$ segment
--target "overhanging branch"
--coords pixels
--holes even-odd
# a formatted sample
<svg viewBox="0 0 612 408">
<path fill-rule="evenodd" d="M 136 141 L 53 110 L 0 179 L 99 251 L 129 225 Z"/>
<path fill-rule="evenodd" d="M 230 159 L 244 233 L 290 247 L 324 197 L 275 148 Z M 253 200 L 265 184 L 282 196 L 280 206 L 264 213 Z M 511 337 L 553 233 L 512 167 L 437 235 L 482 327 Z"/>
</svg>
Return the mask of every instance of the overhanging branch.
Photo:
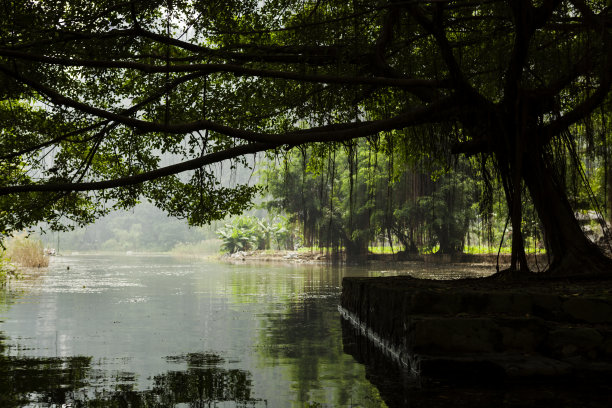
<svg viewBox="0 0 612 408">
<path fill-rule="evenodd" d="M 208 130 L 247 141 L 269 143 L 284 144 L 303 143 L 315 141 L 326 141 L 343 140 L 370 135 L 380 131 L 402 128 L 414 122 L 422 123 L 431 119 L 453 107 L 457 99 L 453 96 L 441 99 L 424 107 L 420 107 L 388 119 L 372 121 L 338 124 L 279 134 L 273 134 L 234 128 L 208 120 L 203 120 L 177 124 L 155 123 L 133 118 L 119 113 L 115 113 L 86 104 L 64 96 L 45 85 L 23 76 L 0 64 L 0 71 L 12 77 L 51 99 L 53 103 L 73 108 L 79 111 L 122 124 L 144 132 L 162 132 L 176 134 L 185 134 L 201 130 Z"/>
<path fill-rule="evenodd" d="M 370 85 L 395 87 L 407 89 L 414 88 L 444 88 L 448 86 L 447 81 L 441 80 L 411 79 L 398 78 L 343 76 L 302 74 L 296 72 L 251 68 L 233 64 L 206 63 L 188 64 L 159 65 L 130 61 L 94 60 L 54 57 L 1 48 L 0 56 L 8 57 L 40 63 L 44 63 L 63 66 L 96 68 L 105 69 L 129 69 L 149 74 L 160 73 L 180 73 L 197 72 L 202 74 L 225 73 L 231 73 L 238 76 L 252 76 L 266 78 L 292 80 L 303 82 L 349 85 Z M 8 68 L 1 69 L 6 72 Z"/>
<path fill-rule="evenodd" d="M 251 153 L 255 153 L 272 149 L 278 146 L 273 144 L 256 143 L 254 144 L 242 145 L 219 152 L 212 153 L 201 157 L 180 163 L 139 174 L 110 180 L 90 182 L 72 183 L 56 183 L 0 187 L 0 196 L 11 194 L 29 192 L 72 192 L 102 190 L 106 189 L 130 186 L 196 169 L 211 164 L 216 163 Z"/>
<path fill-rule="evenodd" d="M 421 107 L 389 119 L 375 121 L 337 124 L 282 134 L 273 134 L 257 133 L 223 126 L 227 134 L 231 133 L 237 135 L 257 135 L 257 142 L 239 146 L 210 154 L 201 157 L 136 175 L 111 180 L 80 183 L 59 183 L 0 187 L 0 196 L 23 192 L 63 191 L 87 191 L 129 186 L 199 168 L 203 166 L 249 154 L 273 149 L 283 145 L 294 146 L 315 142 L 325 142 L 344 141 L 395 129 L 399 129 L 428 122 L 445 120 L 452 111 L 455 105 L 455 98 L 451 97 L 431 104 L 426 107 Z"/>
</svg>

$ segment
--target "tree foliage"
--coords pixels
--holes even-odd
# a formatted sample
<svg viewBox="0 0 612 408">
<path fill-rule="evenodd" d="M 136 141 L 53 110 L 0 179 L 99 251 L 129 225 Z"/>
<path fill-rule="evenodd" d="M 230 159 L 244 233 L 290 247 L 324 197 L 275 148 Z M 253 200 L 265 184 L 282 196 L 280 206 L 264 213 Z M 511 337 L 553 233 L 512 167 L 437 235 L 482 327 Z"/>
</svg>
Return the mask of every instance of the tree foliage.
<svg viewBox="0 0 612 408">
<path fill-rule="evenodd" d="M 363 258 L 368 254 L 368 246 L 381 243 L 406 254 L 435 248 L 442 253 L 463 252 L 470 222 L 475 223 L 478 214 L 479 192 L 485 187 L 477 181 L 477 161 L 462 159 L 448 163 L 405 151 L 406 144 L 393 145 L 390 135 L 374 141 L 363 141 L 329 150 L 324 161 L 316 148 L 296 150 L 286 155 L 281 163 L 271 162 L 263 173 L 262 183 L 269 194 L 267 205 L 270 210 L 285 212 L 292 218 L 302 233 L 304 245 L 324 247 L 333 250 L 343 249 L 352 260 Z"/>
<path fill-rule="evenodd" d="M 256 250 L 269 250 L 274 248 L 275 245 L 277 249 L 293 249 L 293 236 L 286 227 L 287 218 L 279 217 L 272 220 L 261 219 L 251 216 L 242 216 L 234 219 L 223 227 L 217 230 L 217 234 L 222 242 L 221 250 L 231 254 L 241 251 Z"/>
<path fill-rule="evenodd" d="M 431 155 L 476 154 L 491 157 L 502 183 L 514 230 L 512 269 L 527 270 L 522 233 L 524 189 L 529 193 L 542 224 L 553 268 L 564 272 L 586 264 L 589 271 L 607 271 L 610 264 L 581 233 L 556 165 L 560 160 L 555 146 L 573 144 L 575 127 L 592 125 L 598 115 L 608 123 L 612 69 L 611 10 L 606 2 L 591 0 L 350 1 L 295 1 L 113 0 L 6 2 L 0 29 L 0 167 L 0 229 L 7 234 L 45 220 L 58 227 L 65 218 L 84 224 L 112 209 L 132 207 L 139 199 L 148 199 L 170 214 L 199 224 L 240 212 L 258 190 L 243 184 L 230 188 L 219 185 L 216 164 L 231 159 L 234 166 L 255 152 L 279 152 L 309 143 L 341 143 L 386 132 L 407 135 L 396 140 Z"/>
</svg>

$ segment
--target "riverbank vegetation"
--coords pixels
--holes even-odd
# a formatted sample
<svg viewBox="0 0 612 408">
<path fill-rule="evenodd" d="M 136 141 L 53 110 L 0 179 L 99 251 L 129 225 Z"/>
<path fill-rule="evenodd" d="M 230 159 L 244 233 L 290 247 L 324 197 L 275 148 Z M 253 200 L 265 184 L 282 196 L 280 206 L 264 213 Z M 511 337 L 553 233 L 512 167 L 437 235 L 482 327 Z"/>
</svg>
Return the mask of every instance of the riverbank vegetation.
<svg viewBox="0 0 612 408">
<path fill-rule="evenodd" d="M 36 268 L 47 267 L 49 264 L 49 258 L 45 253 L 42 241 L 37 238 L 27 236 L 23 234 L 9 238 L 4 244 L 5 248 L 0 255 L 1 260 L 0 269 L 9 270 L 11 263 L 22 267 L 31 268 Z"/>
<path fill-rule="evenodd" d="M 258 250 L 285 250 L 294 249 L 296 242 L 296 232 L 292 226 L 288 224 L 289 220 L 283 216 L 272 218 L 262 219 L 252 216 L 242 216 L 234 219 L 230 222 L 215 231 L 222 243 L 221 248 L 224 251 L 231 254 L 239 251 Z"/>
<path fill-rule="evenodd" d="M 7 275 L 11 272 L 12 268 L 10 264 L 10 261 L 6 258 L 4 250 L 3 251 L 0 247 L 0 287 L 4 286 L 6 281 Z"/>
</svg>

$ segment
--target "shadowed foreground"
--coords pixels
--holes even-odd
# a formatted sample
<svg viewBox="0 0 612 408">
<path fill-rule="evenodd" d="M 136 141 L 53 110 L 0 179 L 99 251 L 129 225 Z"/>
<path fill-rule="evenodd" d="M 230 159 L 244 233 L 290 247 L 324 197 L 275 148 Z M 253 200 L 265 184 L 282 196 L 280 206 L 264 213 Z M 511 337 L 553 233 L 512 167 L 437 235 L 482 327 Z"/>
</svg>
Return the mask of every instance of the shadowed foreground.
<svg viewBox="0 0 612 408">
<path fill-rule="evenodd" d="M 343 328 L 345 351 L 368 364 L 371 381 L 377 385 L 391 406 L 401 406 L 409 402 L 415 406 L 445 406 L 445 398 L 456 407 L 457 399 L 465 401 L 466 406 L 524 406 L 526 400 L 533 401 L 534 407 L 545 402 L 558 405 L 605 406 L 612 392 L 608 382 L 612 375 L 612 299 L 610 280 L 507 282 L 502 283 L 491 280 L 469 279 L 454 281 L 427 281 L 404 277 L 383 278 L 347 278 L 343 280 L 342 306 L 346 321 Z M 376 384 L 378 362 L 382 351 L 395 362 L 399 374 L 406 378 L 403 389 L 385 390 L 385 384 Z"/>
</svg>

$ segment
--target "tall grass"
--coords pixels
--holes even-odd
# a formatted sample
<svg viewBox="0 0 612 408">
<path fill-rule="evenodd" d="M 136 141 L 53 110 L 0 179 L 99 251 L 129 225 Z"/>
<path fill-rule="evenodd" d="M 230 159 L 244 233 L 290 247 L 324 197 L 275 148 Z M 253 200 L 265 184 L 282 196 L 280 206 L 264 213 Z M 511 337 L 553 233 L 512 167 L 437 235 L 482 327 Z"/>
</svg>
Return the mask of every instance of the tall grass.
<svg viewBox="0 0 612 408">
<path fill-rule="evenodd" d="M 9 263 L 8 259 L 5 256 L 5 251 L 0 246 L 0 287 L 4 286 L 5 281 L 8 273 Z"/>
<path fill-rule="evenodd" d="M 49 264 L 49 257 L 44 255 L 43 243 L 39 239 L 29 238 L 24 235 L 20 235 L 12 238 L 7 243 L 6 256 L 11 262 L 24 267 L 47 267 Z"/>
</svg>

